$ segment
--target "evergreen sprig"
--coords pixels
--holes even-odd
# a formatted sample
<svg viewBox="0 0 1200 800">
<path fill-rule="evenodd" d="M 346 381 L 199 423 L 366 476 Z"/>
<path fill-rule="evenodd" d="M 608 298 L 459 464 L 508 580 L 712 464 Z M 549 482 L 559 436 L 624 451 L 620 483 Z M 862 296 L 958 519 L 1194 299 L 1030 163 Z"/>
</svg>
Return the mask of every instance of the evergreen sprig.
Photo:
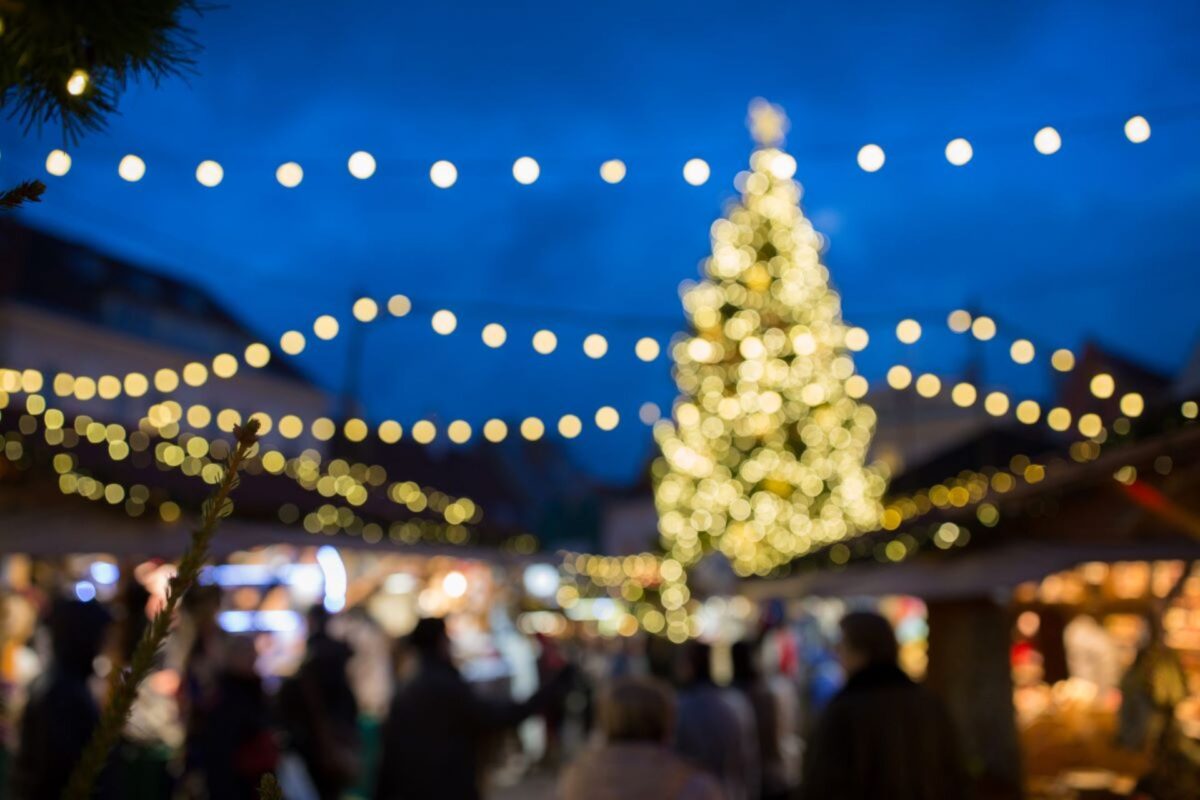
<svg viewBox="0 0 1200 800">
<path fill-rule="evenodd" d="M 197 0 L 0 0 L 0 105 L 29 130 L 50 123 L 61 125 L 66 141 L 74 143 L 84 131 L 103 129 L 107 116 L 115 111 L 120 93 L 131 79 L 147 77 L 156 82 L 192 71 L 199 48 L 184 18 L 204 10 Z M 86 86 L 78 95 L 68 91 L 68 82 L 77 69 L 87 74 Z"/>
<path fill-rule="evenodd" d="M 12 188 L 0 193 L 0 210 L 10 210 L 18 208 L 26 203 L 39 202 L 46 188 L 45 184 L 37 180 L 23 182 Z"/>
<path fill-rule="evenodd" d="M 89 800 L 94 784 L 127 722 L 140 685 L 152 669 L 156 658 L 168 637 L 180 599 L 195 583 L 208 556 L 211 542 L 220 521 L 232 513 L 233 505 L 230 495 L 239 483 L 238 471 L 256 443 L 259 426 L 258 420 L 252 419 L 235 431 L 236 445 L 224 465 L 224 476 L 202 506 L 200 526 L 192 533 L 191 540 L 168 587 L 165 602 L 146 628 L 133 653 L 128 665 L 115 673 L 110 688 L 110 700 L 71 775 L 63 795 L 63 800 Z"/>
</svg>

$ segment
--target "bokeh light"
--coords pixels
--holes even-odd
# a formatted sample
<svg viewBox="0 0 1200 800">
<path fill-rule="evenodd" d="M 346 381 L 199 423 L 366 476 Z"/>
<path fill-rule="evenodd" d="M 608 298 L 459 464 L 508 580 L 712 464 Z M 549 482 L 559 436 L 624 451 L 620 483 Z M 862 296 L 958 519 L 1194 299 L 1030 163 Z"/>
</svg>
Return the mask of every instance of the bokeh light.
<svg viewBox="0 0 1200 800">
<path fill-rule="evenodd" d="M 879 171 L 884 165 L 886 160 L 886 156 L 884 150 L 878 145 L 873 143 L 862 146 L 857 153 L 857 162 L 859 167 L 866 172 L 871 173 Z"/>
<path fill-rule="evenodd" d="M 952 140 L 946 145 L 945 152 L 945 156 L 948 162 L 955 166 L 963 166 L 972 160 L 973 154 L 973 146 L 964 138 L 957 138 Z"/>
<path fill-rule="evenodd" d="M 374 175 L 377 166 L 375 158 L 369 153 L 364 151 L 357 151 L 350 156 L 347 163 L 348 169 L 351 175 L 356 178 L 362 180 L 368 179 Z"/>
<path fill-rule="evenodd" d="M 706 183 L 709 179 L 711 172 L 709 164 L 701 158 L 692 158 L 686 162 L 683 168 L 683 176 L 686 182 L 693 186 L 700 186 Z"/>
</svg>

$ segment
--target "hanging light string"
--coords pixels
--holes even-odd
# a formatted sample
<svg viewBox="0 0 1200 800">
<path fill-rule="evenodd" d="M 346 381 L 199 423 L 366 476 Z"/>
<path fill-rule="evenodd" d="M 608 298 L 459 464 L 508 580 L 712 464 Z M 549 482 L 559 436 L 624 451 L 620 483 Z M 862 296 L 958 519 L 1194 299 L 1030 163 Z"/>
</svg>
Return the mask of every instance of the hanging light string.
<svg viewBox="0 0 1200 800">
<path fill-rule="evenodd" d="M 1050 157 L 1070 143 L 1070 137 L 1120 129 L 1129 142 L 1140 145 L 1152 138 L 1151 116 L 1159 127 L 1195 119 L 1200 106 L 1192 104 L 1148 111 L 1125 118 L 1119 129 L 1111 114 L 1065 124 L 1066 136 L 1055 125 L 1031 126 L 1025 131 L 1010 127 L 998 133 L 983 131 L 973 137 L 976 142 L 1025 136 L 1036 152 Z M 374 179 L 381 166 L 408 176 L 422 170 L 431 186 L 448 191 L 458 183 L 461 175 L 494 174 L 499 159 L 420 160 L 405 156 L 378 155 L 363 149 L 338 157 L 309 154 L 303 163 L 320 165 L 323 175 L 333 162 L 343 160 L 345 170 L 360 182 Z M 816 143 L 807 148 L 809 157 L 822 152 L 840 160 L 852 154 L 858 168 L 869 173 L 880 172 L 888 161 L 888 152 L 880 141 L 869 141 L 847 147 L 845 143 Z M 177 154 L 146 159 L 134 152 L 113 159 L 116 175 L 128 184 L 154 178 L 159 165 L 166 162 L 174 174 L 182 160 Z M 630 173 L 626 159 L 606 156 L 591 158 L 550 158 L 551 165 L 588 164 L 602 183 L 613 185 L 623 183 Z M 270 164 L 260 163 L 250 171 L 266 180 L 270 175 L 281 189 L 293 190 L 302 187 L 307 175 L 302 161 L 283 159 Z M 194 179 L 202 187 L 213 190 L 221 186 L 227 177 L 226 167 L 213 157 L 201 157 L 192 162 Z M 532 155 L 520 155 L 507 163 L 513 181 L 522 186 L 534 185 L 543 175 L 542 163 Z M 964 167 L 975 158 L 975 144 L 965 136 L 955 136 L 939 146 L 948 165 Z M 678 158 L 680 176 L 690 186 L 703 186 L 711 179 L 712 170 L 709 161 L 694 155 Z M 53 149 L 45 157 L 45 171 L 54 178 L 67 177 L 74 165 L 74 157 L 64 149 Z M 929 150 L 928 139 L 889 137 L 888 148 L 909 152 Z M 634 162 L 652 158 L 642 153 Z"/>
</svg>

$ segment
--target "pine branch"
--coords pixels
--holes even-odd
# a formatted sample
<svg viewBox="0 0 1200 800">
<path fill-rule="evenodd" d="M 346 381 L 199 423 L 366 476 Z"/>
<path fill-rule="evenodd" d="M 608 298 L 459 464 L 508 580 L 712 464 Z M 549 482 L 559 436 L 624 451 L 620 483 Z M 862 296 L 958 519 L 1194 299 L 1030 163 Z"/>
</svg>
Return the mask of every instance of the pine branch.
<svg viewBox="0 0 1200 800">
<path fill-rule="evenodd" d="M 259 423 L 251 418 L 243 427 L 235 429 L 236 446 L 225 463 L 225 475 L 202 506 L 201 521 L 181 559 L 176 575 L 170 580 L 164 605 L 153 618 L 139 641 L 127 666 L 114 674 L 109 703 L 73 771 L 63 795 L 63 800 L 88 800 L 92 794 L 94 784 L 127 722 L 140 685 L 152 669 L 156 658 L 169 635 L 175 612 L 182 597 L 195 583 L 208 556 L 210 544 L 221 520 L 232 513 L 233 505 L 230 495 L 239 483 L 238 471 L 256 443 Z"/>
<path fill-rule="evenodd" d="M 262 776 L 257 792 L 259 800 L 284 800 L 282 790 L 275 776 L 271 773 L 267 773 Z"/>
<path fill-rule="evenodd" d="M 10 189 L 0 193 L 0 210 L 10 210 L 18 208 L 27 203 L 39 202 L 46 188 L 45 184 L 37 180 L 23 182 Z"/>
<path fill-rule="evenodd" d="M 198 47 L 192 31 L 182 23 L 186 15 L 203 11 L 197 0 L 45 0 L 18 2 L 0 2 L 0 22 L 4 27 L 0 42 L 0 106 L 10 109 L 10 117 L 19 119 L 27 131 L 51 123 L 60 125 L 68 142 L 75 142 L 84 131 L 103 129 L 107 117 L 116 110 L 118 98 L 130 79 L 148 77 L 156 83 L 166 78 L 185 74 L 193 70 Z M 69 90 L 68 82 L 81 70 L 86 79 Z"/>
</svg>

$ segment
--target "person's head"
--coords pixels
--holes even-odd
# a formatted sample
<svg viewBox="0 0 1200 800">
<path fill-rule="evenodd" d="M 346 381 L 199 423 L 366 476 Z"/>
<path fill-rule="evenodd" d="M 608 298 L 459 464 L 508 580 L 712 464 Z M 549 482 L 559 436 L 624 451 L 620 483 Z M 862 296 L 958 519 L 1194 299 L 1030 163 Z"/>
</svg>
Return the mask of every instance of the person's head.
<svg viewBox="0 0 1200 800">
<path fill-rule="evenodd" d="M 753 642 L 746 640 L 739 640 L 732 645 L 730 653 L 733 681 L 738 684 L 749 684 L 754 682 L 758 679 L 760 672 L 756 656 L 756 647 Z"/>
<path fill-rule="evenodd" d="M 602 691 L 599 704 L 599 722 L 601 731 L 609 742 L 641 742 L 668 743 L 674 734 L 675 708 L 673 693 L 663 682 L 650 678 L 625 677 L 613 680 Z"/>
<path fill-rule="evenodd" d="M 55 661 L 62 669 L 79 674 L 89 674 L 92 670 L 92 663 L 100 652 L 112 617 L 99 603 L 63 599 L 55 602 L 49 614 L 48 627 Z"/>
<path fill-rule="evenodd" d="M 895 664 L 898 656 L 898 647 L 894 632 L 889 622 L 879 614 L 872 612 L 852 612 L 843 617 L 840 624 L 841 632 L 841 640 L 838 646 L 838 657 L 847 673 L 853 674 L 867 667 L 880 664 Z"/>
<path fill-rule="evenodd" d="M 709 645 L 699 642 L 692 642 L 687 646 L 683 669 L 684 674 L 682 681 L 684 685 L 700 683 L 712 683 L 711 661 L 712 657 L 712 650 Z"/>
<path fill-rule="evenodd" d="M 406 638 L 406 643 L 418 656 L 450 659 L 450 644 L 444 620 L 436 617 L 421 618 Z"/>
</svg>

